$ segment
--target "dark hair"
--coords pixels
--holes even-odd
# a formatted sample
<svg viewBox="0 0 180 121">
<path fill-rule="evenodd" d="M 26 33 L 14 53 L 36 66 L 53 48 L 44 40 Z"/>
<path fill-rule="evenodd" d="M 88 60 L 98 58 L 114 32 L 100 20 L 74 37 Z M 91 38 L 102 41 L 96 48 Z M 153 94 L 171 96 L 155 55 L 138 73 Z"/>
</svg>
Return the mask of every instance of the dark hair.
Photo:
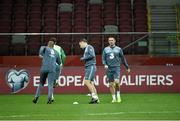
<svg viewBox="0 0 180 121">
<path fill-rule="evenodd" d="M 54 47 L 54 41 L 48 41 L 48 46 L 52 48 Z"/>
<path fill-rule="evenodd" d="M 87 43 L 88 42 L 87 39 L 83 38 L 81 38 L 79 42 L 86 42 Z"/>
<path fill-rule="evenodd" d="M 55 44 L 57 41 L 57 39 L 55 37 L 51 37 L 50 40 L 51 42 L 52 40 Z"/>
</svg>

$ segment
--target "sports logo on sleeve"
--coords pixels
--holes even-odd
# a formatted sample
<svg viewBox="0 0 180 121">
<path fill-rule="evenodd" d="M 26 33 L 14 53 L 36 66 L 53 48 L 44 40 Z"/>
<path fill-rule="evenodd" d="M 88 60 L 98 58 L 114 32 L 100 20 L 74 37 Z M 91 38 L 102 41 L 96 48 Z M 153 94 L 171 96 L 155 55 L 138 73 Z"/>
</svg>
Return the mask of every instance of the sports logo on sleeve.
<svg viewBox="0 0 180 121">
<path fill-rule="evenodd" d="M 12 94 L 13 93 L 16 93 L 22 90 L 27 87 L 27 86 L 29 82 L 29 77 L 28 72 L 24 69 L 18 71 L 14 69 L 9 70 L 6 74 L 6 81 L 8 85 L 11 89 Z"/>
</svg>

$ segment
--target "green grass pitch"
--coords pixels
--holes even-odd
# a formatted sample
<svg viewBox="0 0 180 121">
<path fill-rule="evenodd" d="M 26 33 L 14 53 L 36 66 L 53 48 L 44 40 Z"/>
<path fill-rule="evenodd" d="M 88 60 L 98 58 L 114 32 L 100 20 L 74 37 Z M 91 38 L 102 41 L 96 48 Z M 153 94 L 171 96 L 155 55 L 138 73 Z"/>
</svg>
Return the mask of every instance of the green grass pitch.
<svg viewBox="0 0 180 121">
<path fill-rule="evenodd" d="M 37 105 L 32 103 L 33 95 L 0 95 L 0 120 L 58 120 L 100 120 L 127 120 L 125 119 L 134 120 L 132 119 L 141 120 L 180 120 L 180 94 L 178 93 L 176 94 L 121 94 L 122 99 L 122 103 L 111 104 L 111 94 L 103 94 L 99 95 L 100 99 L 100 104 L 88 104 L 90 97 L 83 94 L 81 95 L 65 95 L 61 94 L 55 95 L 55 101 L 52 105 L 46 104 L 47 100 L 47 95 L 42 95 Z M 76 101 L 80 103 L 76 105 L 71 104 Z"/>
</svg>

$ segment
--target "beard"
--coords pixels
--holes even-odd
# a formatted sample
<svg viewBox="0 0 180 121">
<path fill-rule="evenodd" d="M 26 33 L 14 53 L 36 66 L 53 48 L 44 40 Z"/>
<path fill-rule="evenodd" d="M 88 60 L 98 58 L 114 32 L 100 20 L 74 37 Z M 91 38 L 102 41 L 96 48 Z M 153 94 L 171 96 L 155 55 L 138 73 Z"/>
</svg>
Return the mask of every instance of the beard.
<svg viewBox="0 0 180 121">
<path fill-rule="evenodd" d="M 110 44 L 110 47 L 114 47 L 116 45 L 114 44 Z"/>
</svg>

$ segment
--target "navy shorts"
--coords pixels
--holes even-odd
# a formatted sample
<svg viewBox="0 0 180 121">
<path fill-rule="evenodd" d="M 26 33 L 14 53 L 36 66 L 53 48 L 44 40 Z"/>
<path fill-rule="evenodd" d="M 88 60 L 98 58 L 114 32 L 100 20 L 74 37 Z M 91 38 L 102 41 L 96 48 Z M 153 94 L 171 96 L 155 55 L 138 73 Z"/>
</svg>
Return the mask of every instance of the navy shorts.
<svg viewBox="0 0 180 121">
<path fill-rule="evenodd" d="M 87 80 L 94 81 L 96 70 L 96 66 L 95 65 L 92 65 L 85 67 L 85 80 Z"/>
<path fill-rule="evenodd" d="M 46 80 L 47 78 L 49 83 L 53 83 L 55 79 L 55 75 L 56 73 L 55 72 L 41 71 L 40 76 L 40 82 L 44 87 L 45 82 L 46 84 Z"/>
<path fill-rule="evenodd" d="M 119 80 L 120 78 L 120 67 L 109 67 L 106 72 L 107 77 L 107 81 L 110 82 L 114 82 L 115 80 Z"/>
</svg>

